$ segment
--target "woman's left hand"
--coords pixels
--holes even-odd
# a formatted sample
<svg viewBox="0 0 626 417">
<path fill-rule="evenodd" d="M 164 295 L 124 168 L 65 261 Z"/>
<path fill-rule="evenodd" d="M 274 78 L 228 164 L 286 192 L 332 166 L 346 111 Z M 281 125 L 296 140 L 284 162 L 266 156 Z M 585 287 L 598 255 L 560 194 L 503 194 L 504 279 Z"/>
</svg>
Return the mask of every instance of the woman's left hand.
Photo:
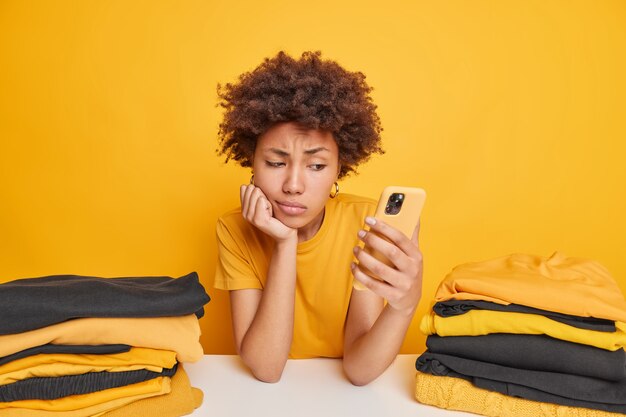
<svg viewBox="0 0 626 417">
<path fill-rule="evenodd" d="M 387 300 L 390 307 L 404 314 L 413 315 L 421 297 L 423 266 L 422 254 L 419 248 L 418 240 L 420 224 L 418 222 L 411 239 L 395 228 L 379 220 L 369 217 L 365 221 L 370 227 L 370 231 L 361 230 L 358 237 L 364 242 L 366 247 L 378 251 L 389 260 L 392 266 L 388 266 L 358 246 L 353 249 L 359 264 L 352 263 L 352 273 L 355 278 L 371 291 Z M 372 277 L 363 271 L 364 267 L 384 281 Z M 389 241 L 385 240 L 381 236 L 386 237 Z"/>
</svg>

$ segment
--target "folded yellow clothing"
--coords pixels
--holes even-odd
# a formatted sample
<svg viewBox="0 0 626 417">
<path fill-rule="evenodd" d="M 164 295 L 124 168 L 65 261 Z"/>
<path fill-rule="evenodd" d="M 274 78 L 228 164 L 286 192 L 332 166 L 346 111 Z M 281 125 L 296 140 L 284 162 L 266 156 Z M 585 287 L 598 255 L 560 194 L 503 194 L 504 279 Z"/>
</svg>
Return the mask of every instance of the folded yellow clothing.
<svg viewBox="0 0 626 417">
<path fill-rule="evenodd" d="M 460 300 L 483 300 L 507 305 L 511 303 L 567 314 L 585 317 L 593 317 L 617 321 L 626 322 L 626 301 L 619 287 L 604 266 L 594 261 L 577 258 L 569 258 L 560 253 L 556 252 L 548 258 L 524 254 L 515 254 L 486 261 L 462 264 L 454 268 L 439 285 L 435 295 L 435 301 Z"/>
<path fill-rule="evenodd" d="M 5 335 L 0 335 L 0 358 L 32 347 L 50 343 L 55 344 L 81 345 L 122 344 L 133 346 L 175 351 L 179 362 L 195 362 L 203 356 L 203 350 L 199 341 L 200 333 L 199 323 L 196 314 L 186 316 L 150 318 L 85 318 L 69 320 L 58 324 L 21 333 Z"/>
<path fill-rule="evenodd" d="M 138 417 L 177 417 L 189 414 L 201 405 L 203 400 L 203 392 L 200 390 L 191 386 L 188 376 L 180 363 L 176 373 L 172 379 L 171 392 L 168 394 L 137 401 L 120 408 L 101 414 L 104 417 L 125 417 L 129 416 Z"/>
<path fill-rule="evenodd" d="M 123 397 L 87 407 L 69 411 L 52 411 L 18 408 L 5 409 L 0 411 L 1 417 L 91 417 L 102 416 L 111 417 L 142 416 L 151 417 L 155 416 L 164 417 L 174 417 L 188 414 L 201 405 L 203 398 L 203 392 L 196 388 L 191 387 L 189 379 L 181 364 L 179 364 L 177 371 L 171 379 L 170 386 L 164 385 L 160 392 Z M 172 390 L 167 393 L 168 388 Z"/>
<path fill-rule="evenodd" d="M 149 348 L 132 347 L 129 351 L 115 354 L 39 354 L 15 360 L 0 366 L 0 385 L 8 384 L 21 380 L 34 377 L 52 377 L 68 375 L 77 375 L 89 372 L 99 372 L 103 371 L 112 372 L 130 371 L 142 369 L 160 373 L 165 368 L 172 368 L 176 363 L 176 352 Z"/>
<path fill-rule="evenodd" d="M 54 411 L 65 411 L 76 410 L 120 398 L 136 395 L 152 393 L 166 393 L 170 392 L 170 377 L 158 377 L 153 379 L 138 383 L 120 387 L 108 389 L 87 394 L 75 395 L 52 400 L 25 400 L 6 402 L 0 402 L 0 410 L 7 408 L 17 408 L 41 410 Z M 0 415 L 3 415 L 1 410 Z"/>
<path fill-rule="evenodd" d="M 416 372 L 416 388 L 415 395 L 418 402 L 450 410 L 455 410 L 495 417 L 618 417 L 624 415 L 597 410 L 538 402 L 510 396 L 474 387 L 469 381 L 457 378 L 444 376 L 437 376 Z"/>
<path fill-rule="evenodd" d="M 552 320 L 544 316 L 532 314 L 486 310 L 472 310 L 459 316 L 441 317 L 431 311 L 423 317 L 420 324 L 420 329 L 425 335 L 436 334 L 440 336 L 476 336 L 497 333 L 526 334 L 544 334 L 554 338 L 614 351 L 626 346 L 626 323 L 616 322 L 616 332 L 605 332 L 582 329 Z"/>
<path fill-rule="evenodd" d="M 161 391 L 126 396 L 85 407 L 67 411 L 51 411 L 38 409 L 14 408 L 0 409 L 0 416 L 5 417 L 90 417 L 103 414 L 106 410 L 113 410 L 143 399 L 167 395 L 171 387 L 167 384 L 163 384 Z M 173 384 L 175 376 L 171 380 L 171 384 Z"/>
</svg>

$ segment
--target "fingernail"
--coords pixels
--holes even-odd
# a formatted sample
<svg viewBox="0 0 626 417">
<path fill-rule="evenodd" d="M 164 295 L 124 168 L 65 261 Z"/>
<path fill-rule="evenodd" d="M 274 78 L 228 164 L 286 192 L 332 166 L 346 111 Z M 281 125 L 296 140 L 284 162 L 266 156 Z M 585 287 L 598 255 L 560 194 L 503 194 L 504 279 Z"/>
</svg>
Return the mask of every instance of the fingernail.
<svg viewBox="0 0 626 417">
<path fill-rule="evenodd" d="M 358 233 L 358 236 L 362 239 L 366 236 L 366 232 L 364 230 L 360 230 Z"/>
<path fill-rule="evenodd" d="M 352 261 L 350 266 L 353 271 L 356 267 L 356 264 L 353 262 Z"/>
<path fill-rule="evenodd" d="M 357 254 L 359 249 L 359 247 L 354 247 L 353 249 L 353 253 Z"/>
<path fill-rule="evenodd" d="M 365 219 L 365 223 L 371 226 L 376 224 L 376 219 L 372 217 L 368 216 Z"/>
</svg>

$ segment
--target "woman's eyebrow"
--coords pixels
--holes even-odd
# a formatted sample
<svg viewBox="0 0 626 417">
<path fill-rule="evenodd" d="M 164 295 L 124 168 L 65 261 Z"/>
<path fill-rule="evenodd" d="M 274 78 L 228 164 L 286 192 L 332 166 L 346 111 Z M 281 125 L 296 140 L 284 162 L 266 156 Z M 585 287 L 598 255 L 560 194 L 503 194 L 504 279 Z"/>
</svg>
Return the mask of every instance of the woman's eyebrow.
<svg viewBox="0 0 626 417">
<path fill-rule="evenodd" d="M 268 148 L 267 151 L 275 154 L 282 157 L 286 157 L 290 156 L 290 153 L 278 148 Z M 304 153 L 308 155 L 312 155 L 323 151 L 329 151 L 329 149 L 325 147 L 315 147 L 317 148 L 313 148 L 305 150 Z"/>
<path fill-rule="evenodd" d="M 287 152 L 283 150 L 276 148 L 270 148 L 265 151 L 270 152 L 276 154 L 279 156 L 284 157 L 288 157 L 290 154 Z"/>
<path fill-rule="evenodd" d="M 327 148 L 323 147 L 318 147 L 316 148 L 308 149 L 304 151 L 304 153 L 310 155 L 323 151 L 329 151 Z"/>
</svg>

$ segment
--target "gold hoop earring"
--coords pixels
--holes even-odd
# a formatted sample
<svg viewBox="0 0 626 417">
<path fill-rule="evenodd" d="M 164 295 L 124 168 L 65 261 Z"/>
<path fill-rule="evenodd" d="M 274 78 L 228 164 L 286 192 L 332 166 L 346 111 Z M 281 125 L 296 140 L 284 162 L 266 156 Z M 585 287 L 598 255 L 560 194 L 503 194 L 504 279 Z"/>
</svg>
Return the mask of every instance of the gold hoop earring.
<svg viewBox="0 0 626 417">
<path fill-rule="evenodd" d="M 254 175 L 253 173 L 250 179 L 250 184 L 253 185 L 254 185 Z"/>
<path fill-rule="evenodd" d="M 330 198 L 334 198 L 338 195 L 339 191 L 339 186 L 337 182 L 334 183 L 335 187 L 335 191 L 334 194 L 329 194 Z"/>
</svg>

